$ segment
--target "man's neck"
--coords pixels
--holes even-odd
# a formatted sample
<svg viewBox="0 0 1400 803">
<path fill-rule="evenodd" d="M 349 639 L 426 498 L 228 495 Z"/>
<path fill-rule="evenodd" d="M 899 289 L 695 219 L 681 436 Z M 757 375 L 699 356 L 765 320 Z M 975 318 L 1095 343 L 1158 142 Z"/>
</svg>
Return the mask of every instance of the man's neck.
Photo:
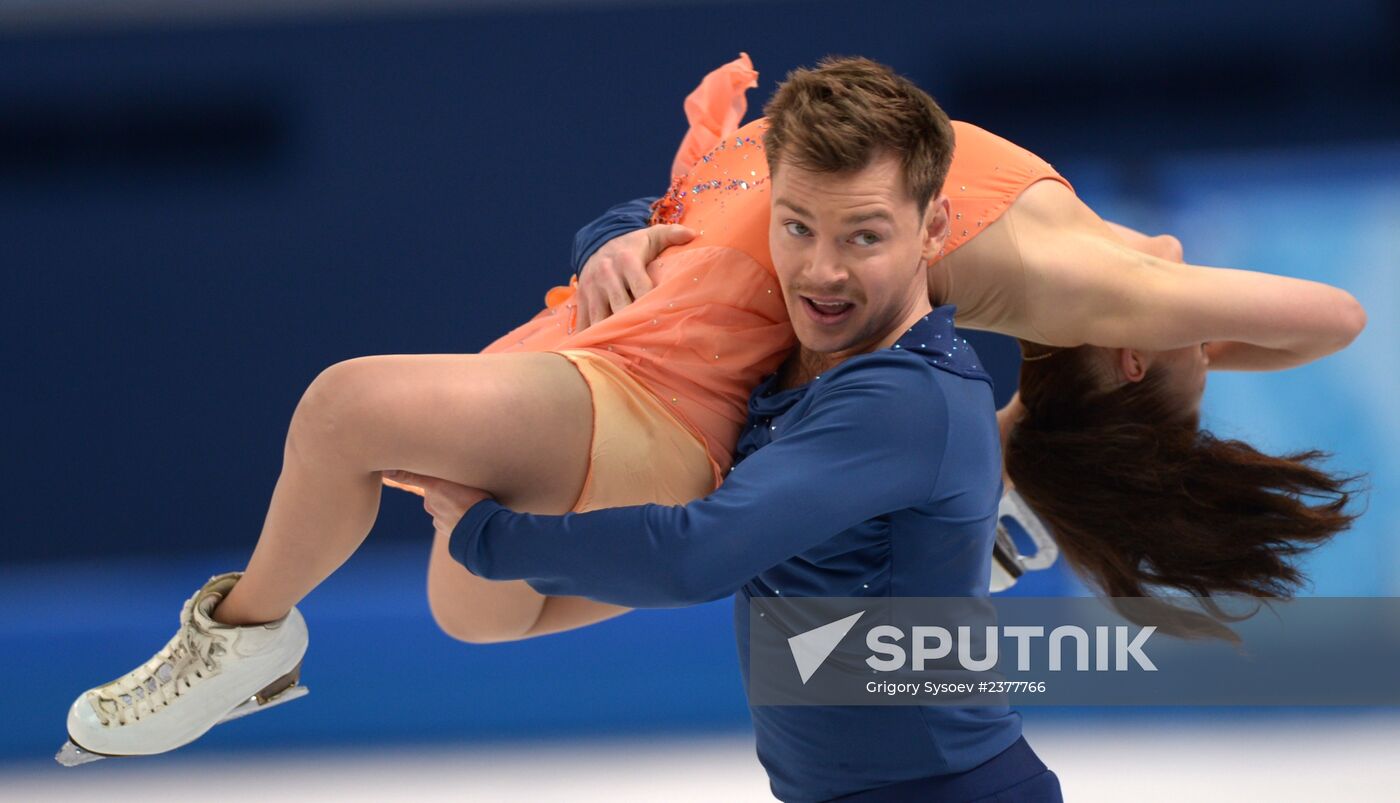
<svg viewBox="0 0 1400 803">
<path fill-rule="evenodd" d="M 953 278 L 945 260 L 939 260 L 932 263 L 928 270 L 928 293 L 932 304 L 941 305 L 950 303 L 953 290 Z"/>
<path fill-rule="evenodd" d="M 788 389 L 804 385 L 852 357 L 892 347 L 916 322 L 930 313 L 932 309 L 926 297 L 921 297 L 910 312 L 876 342 L 863 348 L 827 353 L 814 352 L 801 345 L 791 353 L 779 371 L 779 389 Z"/>
<path fill-rule="evenodd" d="M 779 388 L 785 390 L 803 385 L 820 376 L 822 372 L 840 363 L 842 359 L 830 354 L 825 354 L 811 351 L 800 345 L 789 356 L 782 366 L 779 373 Z"/>
</svg>

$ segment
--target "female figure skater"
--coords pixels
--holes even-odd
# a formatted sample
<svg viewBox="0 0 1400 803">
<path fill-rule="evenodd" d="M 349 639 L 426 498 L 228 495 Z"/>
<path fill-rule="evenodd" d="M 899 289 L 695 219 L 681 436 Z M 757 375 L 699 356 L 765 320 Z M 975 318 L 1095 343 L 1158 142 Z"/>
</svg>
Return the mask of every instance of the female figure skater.
<svg viewBox="0 0 1400 803">
<path fill-rule="evenodd" d="M 1365 311 L 1349 293 L 1323 284 L 1256 272 L 1183 265 L 1181 244 L 1171 236 L 1150 237 L 1099 218 L 1043 159 L 978 127 L 953 121 L 957 147 L 943 191 L 951 203 L 951 229 L 941 256 L 928 269 L 931 302 L 956 305 L 958 326 L 1016 336 L 1024 356 L 1018 392 L 1000 414 L 1007 479 L 1052 530 L 1068 562 L 1107 597 L 1150 597 L 1153 587 L 1170 587 L 1203 597 L 1213 593 L 1286 598 L 1304 579 L 1288 560 L 1350 526 L 1348 479 L 1317 469 L 1318 450 L 1280 457 L 1266 455 L 1237 440 L 1221 440 L 1199 428 L 1199 406 L 1208 370 L 1278 370 L 1301 365 L 1346 347 L 1365 326 Z M 655 251 L 637 232 L 648 223 L 672 220 L 688 194 L 701 185 L 684 178 L 653 205 L 644 200 L 618 205 L 580 233 L 575 258 L 597 249 L 578 279 L 578 302 L 592 322 L 629 303 Z M 692 115 L 692 127 L 677 156 L 678 166 L 713 142 L 762 137 L 767 123 L 761 119 L 735 131 L 715 128 Z M 1211 614 L 1175 613 L 1177 633 L 1235 638 L 1219 621 L 1232 619 L 1217 608 Z M 710 86 L 733 91 L 727 102 L 707 97 L 712 108 L 744 109 L 744 84 L 736 80 Z M 692 95 L 686 110 L 701 107 Z M 748 67 L 744 57 L 729 70 Z M 749 180 L 766 177 L 761 167 Z"/>
<path fill-rule="evenodd" d="M 333 365 L 311 383 L 292 416 L 280 475 L 260 538 L 246 571 L 215 577 L 186 603 L 179 633 L 152 659 L 123 677 L 81 694 L 68 712 L 69 735 L 78 747 L 99 755 L 160 753 L 194 740 L 239 705 L 265 705 L 294 684 L 306 643 L 305 625 L 293 606 L 352 554 L 373 525 L 385 469 L 482 488 L 515 509 L 548 514 L 645 503 L 680 504 L 712 491 L 727 467 L 750 389 L 779 365 L 795 341 L 768 252 L 769 208 L 762 130 L 752 125 L 727 136 L 680 179 L 660 207 L 663 223 L 643 234 L 662 256 L 621 309 L 580 329 L 578 299 L 554 292 L 549 308 L 478 355 L 398 355 L 361 358 Z M 1183 405 L 1198 400 L 1203 340 L 1231 341 L 1223 356 L 1264 368 L 1306 362 L 1346 345 L 1360 324 L 1359 308 L 1346 293 L 1314 283 L 1237 271 L 1191 268 L 1188 282 L 1168 262 L 1131 250 L 1081 203 L 1070 209 L 1039 199 L 1064 181 L 1024 151 L 989 136 L 981 145 L 1009 148 L 986 155 L 963 131 L 947 190 L 951 231 L 940 277 L 929 280 L 941 303 L 958 302 L 960 274 L 948 261 L 989 235 L 1008 209 L 1026 200 L 1001 238 L 1011 250 L 970 250 L 963 259 L 1004 260 L 990 271 L 1021 287 L 1006 297 L 988 288 L 984 317 L 1011 334 L 1062 346 L 1093 342 L 1127 344 L 1120 362 L 1144 373 L 1155 365 Z M 432 612 L 446 633 L 481 643 L 555 632 L 617 615 L 626 609 L 578 598 L 540 596 L 522 582 L 492 583 L 475 578 L 447 554 L 447 534 L 437 532 L 427 581 Z M 696 96 L 723 111 L 707 122 L 724 121 L 732 110 L 740 63 L 709 77 Z M 1310 520 L 1287 534 L 1287 549 L 1331 536 L 1325 522 Z M 1037 245 L 1043 236 L 1072 251 L 1057 273 Z M 1228 308 L 1216 298 L 1252 298 L 1249 308 Z M 1298 503 L 1281 514 L 1304 520 L 1312 509 Z M 1112 274 L 1136 269 L 1142 278 L 1125 282 Z M 1300 482 L 1281 490 L 1306 494 L 1316 489 Z M 1072 304 L 1077 316 L 1061 315 L 1056 304 Z M 1117 545 L 1108 537 L 1097 547 L 1112 553 Z M 1229 529 L 1201 536 L 1226 541 Z"/>
</svg>

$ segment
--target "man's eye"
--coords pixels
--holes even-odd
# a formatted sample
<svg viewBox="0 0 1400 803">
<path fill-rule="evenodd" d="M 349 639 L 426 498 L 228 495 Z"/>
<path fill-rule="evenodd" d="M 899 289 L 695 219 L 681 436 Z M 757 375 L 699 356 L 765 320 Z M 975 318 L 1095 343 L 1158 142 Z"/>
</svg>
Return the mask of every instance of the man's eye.
<svg viewBox="0 0 1400 803">
<path fill-rule="evenodd" d="M 810 232 L 808 228 L 801 223 L 794 221 L 789 221 L 783 225 L 790 235 L 802 237 L 807 236 Z"/>
<path fill-rule="evenodd" d="M 872 246 L 880 242 L 881 238 L 876 234 L 869 232 L 863 232 L 856 235 L 852 240 L 861 246 Z"/>
</svg>

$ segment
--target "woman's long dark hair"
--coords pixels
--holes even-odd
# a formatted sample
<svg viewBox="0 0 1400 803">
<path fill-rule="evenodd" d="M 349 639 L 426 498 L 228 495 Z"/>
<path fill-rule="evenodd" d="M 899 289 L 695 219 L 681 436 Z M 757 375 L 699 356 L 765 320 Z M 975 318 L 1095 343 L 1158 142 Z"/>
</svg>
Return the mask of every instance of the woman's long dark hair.
<svg viewBox="0 0 1400 803">
<path fill-rule="evenodd" d="M 1316 465 L 1329 455 L 1315 450 L 1280 456 L 1267 455 L 1240 441 L 1221 439 L 1199 428 L 1198 414 L 1182 405 L 1160 366 L 1154 366 L 1142 380 L 1104 391 L 1092 346 L 1056 350 L 1044 358 L 1022 362 L 1019 391 L 1026 413 L 1010 433 L 1005 455 L 1006 467 L 1015 488 L 1051 529 L 1069 565 L 1107 597 L 1151 597 L 1173 612 L 1158 629 L 1187 637 L 1212 636 L 1238 642 L 1238 636 L 1223 623 L 1249 616 L 1227 614 L 1211 599 L 1201 601 L 1202 614 L 1171 603 L 1163 591 L 1181 591 L 1202 599 L 1237 595 L 1288 600 L 1306 579 L 1292 561 L 1350 526 L 1356 516 L 1347 510 L 1356 478 L 1330 474 Z"/>
</svg>

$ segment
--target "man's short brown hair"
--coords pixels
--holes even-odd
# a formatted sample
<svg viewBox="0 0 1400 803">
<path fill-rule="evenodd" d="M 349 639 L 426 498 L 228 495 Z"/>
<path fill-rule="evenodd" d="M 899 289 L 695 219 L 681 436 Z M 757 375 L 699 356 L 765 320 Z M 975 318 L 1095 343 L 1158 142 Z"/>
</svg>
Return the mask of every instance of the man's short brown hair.
<svg viewBox="0 0 1400 803">
<path fill-rule="evenodd" d="M 900 158 L 906 187 L 922 214 L 931 199 L 941 191 L 953 155 L 954 137 L 949 119 L 933 98 L 886 66 L 864 58 L 827 57 L 814 70 L 802 68 L 790 72 L 764 109 L 769 125 L 764 141 L 770 172 L 775 174 L 781 159 L 812 172 L 837 173 L 863 169 L 885 150 Z"/>
</svg>

